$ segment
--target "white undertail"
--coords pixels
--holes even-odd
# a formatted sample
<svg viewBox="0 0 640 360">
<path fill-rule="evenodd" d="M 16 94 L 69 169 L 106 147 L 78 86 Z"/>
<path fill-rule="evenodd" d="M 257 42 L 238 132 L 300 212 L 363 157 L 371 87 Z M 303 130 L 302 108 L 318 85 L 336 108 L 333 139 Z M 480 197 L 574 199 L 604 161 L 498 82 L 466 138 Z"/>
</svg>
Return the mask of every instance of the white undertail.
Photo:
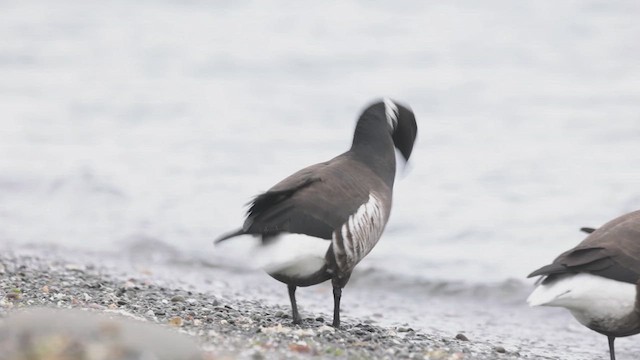
<svg viewBox="0 0 640 360">
<path fill-rule="evenodd" d="M 331 241 L 302 234 L 282 233 L 264 245 L 259 236 L 247 235 L 239 236 L 232 241 L 220 243 L 216 248 L 228 258 L 233 259 L 236 264 L 249 269 L 261 269 L 271 274 L 277 273 L 296 278 L 304 278 L 320 270 L 326 263 L 325 257 Z"/>
<path fill-rule="evenodd" d="M 585 273 L 561 275 L 545 284 L 541 283 L 526 300 L 530 306 L 550 306 L 563 307 L 569 309 L 577 320 L 585 326 L 595 322 L 612 324 L 631 313 L 635 309 L 636 290 L 635 285 Z"/>
<path fill-rule="evenodd" d="M 325 264 L 325 257 L 331 242 L 328 240 L 302 234 L 282 233 L 268 243 L 259 247 L 254 250 L 255 260 L 260 268 L 264 269 L 268 274 L 279 274 L 294 278 L 304 278 L 313 274 L 321 269 Z"/>
</svg>

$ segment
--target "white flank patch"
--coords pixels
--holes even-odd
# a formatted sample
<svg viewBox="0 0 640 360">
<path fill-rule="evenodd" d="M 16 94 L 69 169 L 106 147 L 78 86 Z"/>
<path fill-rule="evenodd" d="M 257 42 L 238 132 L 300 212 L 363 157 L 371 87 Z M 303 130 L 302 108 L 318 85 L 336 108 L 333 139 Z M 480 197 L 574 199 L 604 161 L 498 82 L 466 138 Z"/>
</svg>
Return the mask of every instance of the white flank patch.
<svg viewBox="0 0 640 360">
<path fill-rule="evenodd" d="M 304 278 L 309 276 L 321 269 L 325 263 L 325 255 L 331 243 L 329 240 L 323 239 L 302 234 L 295 234 L 287 233 L 279 236 L 268 244 L 259 246 L 253 250 L 252 257 L 258 267 L 263 268 L 268 274 L 279 274 L 295 278 Z"/>
<path fill-rule="evenodd" d="M 383 100 L 385 107 L 385 112 L 387 120 L 393 131 L 394 130 L 395 130 L 397 126 L 398 118 L 399 111 L 396 104 L 390 99 L 388 98 L 384 98 Z"/>
<path fill-rule="evenodd" d="M 361 205 L 354 214 L 350 216 L 347 222 L 341 227 L 340 232 L 343 246 L 340 245 L 335 233 L 333 239 L 333 248 L 335 252 L 339 267 L 342 269 L 349 269 L 353 267 L 373 249 L 382 234 L 386 224 L 385 213 L 382 205 L 378 198 L 370 193 L 368 201 Z"/>
<path fill-rule="evenodd" d="M 636 289 L 633 284 L 617 281 L 586 273 L 579 273 L 565 276 L 548 284 L 540 284 L 527 299 L 529 306 L 551 306 L 564 307 L 570 310 L 576 319 L 585 326 L 594 321 L 605 322 L 613 322 L 631 313 L 634 309 L 636 294 Z"/>
</svg>

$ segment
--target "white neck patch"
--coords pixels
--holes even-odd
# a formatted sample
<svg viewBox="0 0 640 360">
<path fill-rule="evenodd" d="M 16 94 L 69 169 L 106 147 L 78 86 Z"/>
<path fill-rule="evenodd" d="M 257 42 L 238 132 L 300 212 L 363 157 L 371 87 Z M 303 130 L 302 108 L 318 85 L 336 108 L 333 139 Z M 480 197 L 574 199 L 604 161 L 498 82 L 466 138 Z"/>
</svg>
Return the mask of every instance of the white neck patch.
<svg viewBox="0 0 640 360">
<path fill-rule="evenodd" d="M 388 216 L 380 199 L 370 192 L 368 201 L 362 204 L 334 234 L 332 239 L 333 249 L 338 267 L 342 271 L 350 270 L 371 251 L 378 241 L 381 236 L 386 224 Z"/>
<path fill-rule="evenodd" d="M 385 107 L 385 114 L 388 122 L 393 131 L 397 127 L 399 111 L 397 106 L 392 100 L 388 98 L 384 98 L 383 100 Z"/>
</svg>

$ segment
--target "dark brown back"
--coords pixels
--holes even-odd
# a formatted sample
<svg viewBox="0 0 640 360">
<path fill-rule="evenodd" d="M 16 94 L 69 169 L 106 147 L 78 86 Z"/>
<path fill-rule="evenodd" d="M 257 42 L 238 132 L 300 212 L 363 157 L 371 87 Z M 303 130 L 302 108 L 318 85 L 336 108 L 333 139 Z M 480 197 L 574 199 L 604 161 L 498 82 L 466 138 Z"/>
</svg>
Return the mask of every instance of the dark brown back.
<svg viewBox="0 0 640 360">
<path fill-rule="evenodd" d="M 341 227 L 358 208 L 369 199 L 371 190 L 385 197 L 390 208 L 391 189 L 367 166 L 344 154 L 327 162 L 314 165 L 297 172 L 277 184 L 269 190 L 255 198 L 248 212 L 244 228 L 245 233 L 267 235 L 282 232 L 300 233 L 331 240 L 333 232 Z"/>
<path fill-rule="evenodd" d="M 565 252 L 556 258 L 552 264 L 543 267 L 531 273 L 529 277 L 541 275 L 551 275 L 569 273 L 587 272 L 615 280 L 636 284 L 640 279 L 640 211 L 635 211 L 612 220 L 593 232 L 578 245 L 574 248 Z"/>
</svg>

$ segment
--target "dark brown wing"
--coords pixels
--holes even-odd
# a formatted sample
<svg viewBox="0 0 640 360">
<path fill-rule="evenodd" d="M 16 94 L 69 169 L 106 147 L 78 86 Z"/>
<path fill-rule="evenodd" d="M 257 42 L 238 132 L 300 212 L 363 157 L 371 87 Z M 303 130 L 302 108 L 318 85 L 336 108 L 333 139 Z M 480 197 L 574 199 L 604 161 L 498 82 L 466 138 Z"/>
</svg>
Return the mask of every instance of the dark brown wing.
<svg viewBox="0 0 640 360">
<path fill-rule="evenodd" d="M 640 279 L 640 211 L 636 211 L 614 219 L 593 232 L 576 247 L 558 256 L 552 264 L 543 267 L 531 273 L 529 277 L 541 275 L 550 275 L 568 273 L 586 272 L 616 280 L 636 284 Z"/>
<path fill-rule="evenodd" d="M 247 218 L 243 227 L 244 233 L 269 235 L 284 232 L 299 233 L 331 240 L 333 232 L 348 220 L 349 216 L 356 212 L 359 206 L 368 200 L 370 190 L 374 181 L 379 188 L 380 179 L 368 168 L 355 161 L 340 156 L 328 162 L 314 165 L 299 171 L 285 179 L 266 192 L 256 197 L 252 203 L 247 214 Z"/>
</svg>

